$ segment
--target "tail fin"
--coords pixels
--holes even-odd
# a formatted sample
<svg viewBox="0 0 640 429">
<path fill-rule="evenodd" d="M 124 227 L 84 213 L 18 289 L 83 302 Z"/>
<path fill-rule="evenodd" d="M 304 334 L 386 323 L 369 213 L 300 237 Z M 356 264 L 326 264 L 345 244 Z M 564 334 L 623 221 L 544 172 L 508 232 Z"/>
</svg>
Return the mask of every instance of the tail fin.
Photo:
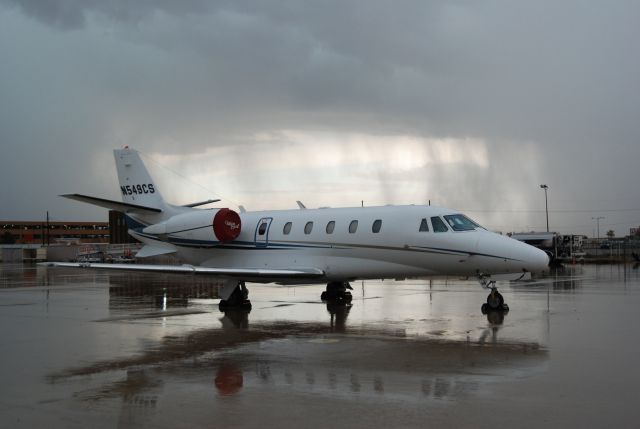
<svg viewBox="0 0 640 429">
<path fill-rule="evenodd" d="M 133 204 L 160 209 L 166 209 L 166 204 L 140 157 L 136 150 L 126 147 L 122 149 L 113 150 L 116 163 L 118 177 L 123 203 Z"/>
<path fill-rule="evenodd" d="M 181 207 L 172 205 L 165 202 L 143 163 L 137 151 L 126 147 L 120 150 L 114 150 L 114 154 L 123 202 L 79 194 L 67 194 L 61 196 L 71 199 L 118 211 L 123 212 L 129 228 L 133 230 L 161 222 L 175 215 L 190 210 L 196 210 L 189 207 Z"/>
</svg>

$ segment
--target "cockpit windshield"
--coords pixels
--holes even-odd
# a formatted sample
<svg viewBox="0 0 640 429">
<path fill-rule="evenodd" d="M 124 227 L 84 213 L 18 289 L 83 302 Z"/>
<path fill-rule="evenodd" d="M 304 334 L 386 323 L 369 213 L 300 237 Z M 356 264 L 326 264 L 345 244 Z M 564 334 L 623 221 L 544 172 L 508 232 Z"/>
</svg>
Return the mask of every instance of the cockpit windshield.
<svg viewBox="0 0 640 429">
<path fill-rule="evenodd" d="M 447 215 L 443 216 L 446 221 L 451 228 L 455 231 L 470 231 L 479 228 L 485 229 L 464 215 L 460 214 L 455 214 L 453 215 Z"/>
</svg>

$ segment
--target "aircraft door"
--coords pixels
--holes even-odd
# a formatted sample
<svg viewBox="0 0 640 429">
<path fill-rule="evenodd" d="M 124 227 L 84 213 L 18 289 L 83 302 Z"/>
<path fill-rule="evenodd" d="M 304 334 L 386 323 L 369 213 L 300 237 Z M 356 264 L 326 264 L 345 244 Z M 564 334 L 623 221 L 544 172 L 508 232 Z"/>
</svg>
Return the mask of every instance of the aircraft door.
<svg viewBox="0 0 640 429">
<path fill-rule="evenodd" d="M 254 238 L 256 247 L 267 247 L 268 241 L 269 228 L 273 218 L 267 217 L 269 218 L 261 218 L 258 222 L 256 227 L 255 234 Z"/>
</svg>

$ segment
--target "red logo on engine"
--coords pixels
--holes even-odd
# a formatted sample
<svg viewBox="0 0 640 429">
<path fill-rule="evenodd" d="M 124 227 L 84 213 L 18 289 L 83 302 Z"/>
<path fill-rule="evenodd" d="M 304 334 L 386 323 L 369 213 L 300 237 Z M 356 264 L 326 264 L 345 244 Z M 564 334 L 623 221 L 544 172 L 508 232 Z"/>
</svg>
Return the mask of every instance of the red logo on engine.
<svg viewBox="0 0 640 429">
<path fill-rule="evenodd" d="M 215 236 L 222 242 L 227 242 L 232 241 L 238 237 L 241 231 L 241 220 L 239 214 L 232 210 L 227 208 L 221 208 L 216 213 L 213 220 L 213 228 Z"/>
</svg>

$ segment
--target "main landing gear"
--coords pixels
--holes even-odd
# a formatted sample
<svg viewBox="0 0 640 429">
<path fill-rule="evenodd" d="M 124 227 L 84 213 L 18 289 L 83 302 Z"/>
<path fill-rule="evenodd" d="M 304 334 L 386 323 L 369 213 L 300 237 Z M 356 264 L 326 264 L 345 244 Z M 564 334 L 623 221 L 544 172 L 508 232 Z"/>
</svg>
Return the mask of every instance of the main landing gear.
<svg viewBox="0 0 640 429">
<path fill-rule="evenodd" d="M 350 303 L 352 300 L 352 294 L 347 290 L 352 290 L 352 288 L 348 282 L 336 281 L 338 282 L 331 282 L 327 284 L 326 289 L 321 295 L 321 300 L 326 302 L 341 303 Z"/>
<path fill-rule="evenodd" d="M 499 292 L 495 284 L 496 282 L 488 279 L 487 277 L 481 276 L 480 279 L 480 283 L 483 288 L 490 289 L 490 293 L 487 297 L 486 303 L 482 305 L 481 310 L 484 315 L 490 312 L 509 312 L 509 306 L 504 302 L 504 298 Z"/>
<path fill-rule="evenodd" d="M 251 310 L 252 306 L 250 301 L 248 298 L 248 290 L 244 282 L 240 280 L 235 286 L 230 294 L 227 299 L 222 299 L 219 304 L 219 309 L 223 312 L 230 309 L 247 310 Z M 223 297 L 226 288 L 227 289 L 234 286 L 232 285 L 225 285 L 223 289 Z"/>
</svg>

